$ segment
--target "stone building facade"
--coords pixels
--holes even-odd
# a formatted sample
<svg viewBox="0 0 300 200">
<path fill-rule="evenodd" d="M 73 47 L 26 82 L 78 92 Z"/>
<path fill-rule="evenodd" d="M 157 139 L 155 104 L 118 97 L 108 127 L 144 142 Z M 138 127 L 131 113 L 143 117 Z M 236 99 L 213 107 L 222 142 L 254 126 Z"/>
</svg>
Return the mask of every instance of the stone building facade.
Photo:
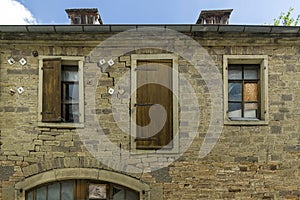
<svg viewBox="0 0 300 200">
<path fill-rule="evenodd" d="M 0 26 L 0 33 L 0 175 L 0 199 L 6 200 L 45 199 L 47 195 L 71 195 L 70 199 L 101 199 L 141 199 L 145 200 L 174 199 L 300 199 L 300 122 L 300 50 L 299 27 L 248 26 L 240 25 L 160 25 L 156 26 L 130 25 L 39 26 Z M 166 99 L 172 105 L 167 108 L 166 123 L 170 122 L 167 139 L 151 135 L 153 141 L 139 135 L 139 129 L 152 121 L 138 121 L 143 114 L 136 114 L 139 106 L 151 106 L 158 103 L 140 102 L 139 83 L 148 80 L 167 80 L 172 93 Z M 59 105 L 58 117 L 53 117 L 47 106 Z M 59 69 L 60 73 L 50 76 L 52 69 Z M 53 91 L 48 87 L 54 87 L 59 80 L 58 90 Z M 148 98 L 158 95 L 149 88 L 150 94 Z M 165 95 L 164 88 L 156 89 L 162 91 L 161 96 Z M 93 196 L 94 188 L 100 191 Z M 158 119 L 162 115 L 156 115 L 152 120 Z M 44 83 L 49 79 L 51 84 Z"/>
</svg>

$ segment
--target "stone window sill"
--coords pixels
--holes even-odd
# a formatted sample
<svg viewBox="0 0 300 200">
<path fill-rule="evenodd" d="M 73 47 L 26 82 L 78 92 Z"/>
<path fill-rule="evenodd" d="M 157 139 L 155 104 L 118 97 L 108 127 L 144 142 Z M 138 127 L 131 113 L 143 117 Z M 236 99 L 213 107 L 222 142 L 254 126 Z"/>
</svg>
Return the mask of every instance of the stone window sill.
<svg viewBox="0 0 300 200">
<path fill-rule="evenodd" d="M 59 128 L 84 128 L 84 123 L 52 123 L 38 122 L 38 126 L 41 127 Z"/>
<path fill-rule="evenodd" d="M 224 125 L 234 125 L 241 126 L 246 125 L 244 126 L 251 125 L 268 125 L 268 121 L 264 120 L 252 119 L 254 120 L 244 119 L 234 120 L 226 119 L 228 120 L 224 120 Z"/>
</svg>

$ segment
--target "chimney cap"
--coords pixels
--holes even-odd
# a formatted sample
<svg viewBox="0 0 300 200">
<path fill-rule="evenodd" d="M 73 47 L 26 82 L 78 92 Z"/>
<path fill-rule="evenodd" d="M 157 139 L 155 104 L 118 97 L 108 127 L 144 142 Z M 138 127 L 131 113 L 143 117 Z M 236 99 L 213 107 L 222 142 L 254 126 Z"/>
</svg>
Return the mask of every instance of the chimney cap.
<svg viewBox="0 0 300 200">
<path fill-rule="evenodd" d="M 232 14 L 230 13 L 234 10 L 232 9 L 221 9 L 219 10 L 202 10 L 200 14 L 200 16 L 210 14 Z"/>
<path fill-rule="evenodd" d="M 222 9 L 218 10 L 202 10 L 196 23 L 197 24 L 203 24 L 203 19 L 209 18 L 212 17 L 217 17 L 215 16 L 221 17 L 225 16 L 229 19 L 230 16 L 233 10 L 234 9 Z"/>
<path fill-rule="evenodd" d="M 65 10 L 69 15 L 69 13 L 78 12 L 90 13 L 90 14 L 94 13 L 95 14 L 99 14 L 98 9 L 96 8 L 72 8 L 70 9 L 65 9 Z"/>
</svg>

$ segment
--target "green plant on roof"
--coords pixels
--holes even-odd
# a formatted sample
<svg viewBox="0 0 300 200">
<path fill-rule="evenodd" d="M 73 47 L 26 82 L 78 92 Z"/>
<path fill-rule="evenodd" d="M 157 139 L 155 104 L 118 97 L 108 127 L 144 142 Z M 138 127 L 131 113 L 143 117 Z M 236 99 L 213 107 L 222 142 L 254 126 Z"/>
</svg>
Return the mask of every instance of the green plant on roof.
<svg viewBox="0 0 300 200">
<path fill-rule="evenodd" d="M 286 26 L 297 26 L 300 19 L 300 14 L 298 15 L 296 19 L 295 18 L 291 16 L 294 9 L 294 8 L 291 7 L 287 13 L 281 12 L 280 16 L 279 17 L 274 19 L 274 25 L 277 26 L 281 25 Z"/>
</svg>

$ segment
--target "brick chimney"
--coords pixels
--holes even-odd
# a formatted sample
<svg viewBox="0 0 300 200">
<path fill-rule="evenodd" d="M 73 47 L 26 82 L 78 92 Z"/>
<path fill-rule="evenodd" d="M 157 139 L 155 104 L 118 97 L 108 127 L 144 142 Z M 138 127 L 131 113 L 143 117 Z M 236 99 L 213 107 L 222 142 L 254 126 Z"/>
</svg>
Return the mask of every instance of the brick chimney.
<svg viewBox="0 0 300 200">
<path fill-rule="evenodd" d="M 103 23 L 100 16 L 97 8 L 84 8 L 82 9 L 67 9 L 65 10 L 68 15 L 68 17 L 70 20 L 71 25 L 75 25 L 100 24 L 102 25 Z"/>
<path fill-rule="evenodd" d="M 228 9 L 226 10 L 205 10 L 201 11 L 200 15 L 196 23 L 197 24 L 229 24 L 229 19 L 230 15 L 233 10 L 234 9 Z"/>
</svg>

